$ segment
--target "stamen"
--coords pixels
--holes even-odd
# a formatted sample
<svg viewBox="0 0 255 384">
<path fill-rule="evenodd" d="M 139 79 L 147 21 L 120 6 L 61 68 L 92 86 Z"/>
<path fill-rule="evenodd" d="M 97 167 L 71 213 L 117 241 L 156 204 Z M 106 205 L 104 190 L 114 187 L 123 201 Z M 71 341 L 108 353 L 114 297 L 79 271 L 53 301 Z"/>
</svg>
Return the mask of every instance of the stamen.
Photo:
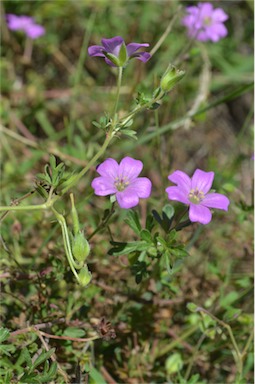
<svg viewBox="0 0 255 384">
<path fill-rule="evenodd" d="M 211 17 L 205 17 L 204 20 L 204 25 L 209 26 L 212 24 L 212 20 Z"/>
<path fill-rule="evenodd" d="M 205 196 L 203 192 L 198 190 L 197 187 L 195 190 L 193 189 L 190 190 L 188 197 L 191 203 L 192 202 L 194 204 L 198 204 L 203 200 Z"/>
<path fill-rule="evenodd" d="M 122 191 L 126 189 L 125 188 L 129 185 L 129 181 L 128 181 L 126 176 L 124 176 L 120 178 L 119 177 L 115 178 L 115 180 L 114 184 L 118 191 Z"/>
</svg>

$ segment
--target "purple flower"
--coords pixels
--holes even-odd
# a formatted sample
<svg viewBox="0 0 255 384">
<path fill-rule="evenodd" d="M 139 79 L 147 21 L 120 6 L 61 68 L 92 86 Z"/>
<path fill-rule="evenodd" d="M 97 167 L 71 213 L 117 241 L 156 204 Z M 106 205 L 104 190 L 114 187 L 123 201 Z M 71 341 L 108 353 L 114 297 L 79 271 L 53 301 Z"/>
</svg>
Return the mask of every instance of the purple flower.
<svg viewBox="0 0 255 384">
<path fill-rule="evenodd" d="M 45 34 L 45 28 L 40 25 L 35 23 L 34 19 L 31 17 L 23 15 L 19 16 L 12 14 L 8 14 L 7 16 L 7 20 L 8 28 L 11 30 L 20 30 L 24 32 L 29 38 L 34 39 L 35 39 Z"/>
<path fill-rule="evenodd" d="M 152 183 L 147 177 L 138 177 L 143 168 L 143 164 L 141 161 L 128 157 L 124 157 L 121 161 L 119 165 L 114 159 L 110 158 L 107 159 L 97 167 L 97 172 L 101 175 L 93 180 L 91 185 L 95 192 L 95 194 L 100 196 L 115 195 L 118 203 L 121 208 L 128 209 L 138 205 L 139 201 L 139 198 L 148 198 L 151 193 Z"/>
<path fill-rule="evenodd" d="M 140 48 L 150 46 L 146 43 L 142 44 L 136 43 L 131 43 L 126 46 L 126 45 L 122 37 L 118 36 L 109 39 L 101 39 L 102 46 L 95 45 L 88 47 L 88 52 L 90 56 L 95 56 L 104 57 L 107 64 L 114 67 L 123 67 L 127 64 L 130 59 L 135 58 L 144 62 L 145 63 L 150 59 L 151 55 L 147 52 L 137 52 Z"/>
<path fill-rule="evenodd" d="M 205 172 L 199 169 L 197 169 L 191 178 L 183 172 L 178 170 L 167 176 L 169 180 L 178 185 L 165 188 L 169 199 L 179 201 L 185 204 L 189 205 L 189 218 L 191 222 L 199 222 L 203 224 L 207 224 L 211 221 L 212 215 L 209 208 L 215 208 L 227 211 L 228 210 L 229 200 L 226 196 L 218 193 L 208 193 L 212 185 L 214 177 L 214 172 Z"/>
<path fill-rule="evenodd" d="M 224 37 L 227 36 L 228 32 L 223 22 L 228 19 L 228 15 L 220 8 L 213 9 L 212 3 L 198 3 L 198 6 L 190 6 L 186 8 L 188 14 L 183 18 L 182 22 L 188 29 L 188 35 L 191 37 L 204 42 L 210 40 L 214 42 L 220 41 L 219 40 Z"/>
</svg>

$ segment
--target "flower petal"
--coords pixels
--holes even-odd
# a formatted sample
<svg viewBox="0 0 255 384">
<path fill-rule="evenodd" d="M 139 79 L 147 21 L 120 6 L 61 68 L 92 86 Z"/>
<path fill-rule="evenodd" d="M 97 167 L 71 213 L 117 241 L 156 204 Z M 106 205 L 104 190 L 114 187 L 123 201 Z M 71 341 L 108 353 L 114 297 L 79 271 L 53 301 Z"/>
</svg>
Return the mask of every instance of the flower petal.
<svg viewBox="0 0 255 384">
<path fill-rule="evenodd" d="M 128 209 L 133 207 L 139 204 L 139 198 L 136 193 L 133 192 L 135 191 L 129 190 L 128 188 L 123 191 L 119 191 L 116 193 L 116 197 L 117 201 L 121 208 Z"/>
<path fill-rule="evenodd" d="M 209 40 L 212 38 L 208 37 L 208 36 L 207 32 L 203 30 L 199 31 L 197 34 L 197 31 L 195 35 L 194 33 L 193 36 L 190 37 L 194 37 L 196 35 L 196 39 L 199 41 L 204 42 Z"/>
<path fill-rule="evenodd" d="M 97 45 L 93 45 L 88 48 L 88 52 L 90 56 L 96 56 L 105 57 L 105 55 L 103 53 L 104 48 L 101 46 Z"/>
<path fill-rule="evenodd" d="M 128 56 L 130 56 L 134 54 L 137 50 L 143 47 L 149 47 L 149 44 L 145 43 L 141 44 L 137 43 L 131 43 L 127 45 L 127 50 Z"/>
<path fill-rule="evenodd" d="M 190 203 L 189 215 L 190 221 L 193 222 L 198 222 L 202 224 L 207 224 L 211 221 L 212 217 L 212 215 L 209 209 L 209 208 L 206 207 L 201 205 L 191 204 Z"/>
<path fill-rule="evenodd" d="M 185 173 L 181 171 L 177 170 L 168 176 L 168 178 L 170 181 L 174 183 L 187 194 L 190 192 L 191 186 L 191 180 L 189 176 Z"/>
<path fill-rule="evenodd" d="M 178 201 L 184 204 L 190 204 L 189 200 L 188 200 L 186 191 L 185 191 L 180 187 L 173 186 L 166 188 L 165 192 L 166 191 L 167 192 L 169 200 L 173 200 Z"/>
<path fill-rule="evenodd" d="M 199 14 L 199 10 L 197 6 L 190 6 L 186 7 L 186 10 L 189 14 L 197 16 Z"/>
<path fill-rule="evenodd" d="M 35 39 L 45 34 L 45 28 L 40 25 L 36 24 L 32 24 L 34 25 L 28 25 L 25 29 L 25 31 L 28 37 L 32 38 L 30 39 Z"/>
<path fill-rule="evenodd" d="M 106 178 L 108 178 L 113 182 L 118 176 L 118 172 L 119 166 L 116 160 L 112 159 L 113 158 L 109 158 L 107 159 L 97 167 L 97 172 L 102 176 Z"/>
<path fill-rule="evenodd" d="M 102 39 L 102 44 L 106 52 L 114 54 L 116 56 L 120 55 L 119 54 L 120 48 L 121 46 L 124 42 L 123 38 L 119 36 L 114 37 L 109 39 Z"/>
<path fill-rule="evenodd" d="M 136 53 L 131 56 L 131 58 L 135 58 L 145 63 L 146 62 L 151 58 L 151 55 L 147 52 L 138 52 L 140 53 Z"/>
<path fill-rule="evenodd" d="M 136 160 L 130 157 L 126 157 L 122 159 L 119 165 L 119 169 L 118 174 L 119 178 L 121 178 L 126 177 L 130 182 L 135 179 L 139 175 L 142 170 L 143 166 L 143 164 L 140 160 Z"/>
<path fill-rule="evenodd" d="M 8 27 L 11 30 L 22 30 L 24 31 L 26 26 L 30 25 L 34 23 L 34 19 L 32 17 L 20 15 L 21 16 L 18 16 L 14 14 L 7 14 L 6 17 L 7 17 Z"/>
<path fill-rule="evenodd" d="M 230 202 L 228 198 L 222 194 L 216 193 L 210 193 L 208 194 L 207 194 L 201 203 L 203 205 L 209 208 L 214 208 L 221 209 L 227 211 L 229 206 Z"/>
<path fill-rule="evenodd" d="M 212 16 L 213 20 L 219 22 L 223 22 L 227 20 L 228 19 L 228 15 L 223 11 L 224 10 L 220 8 L 216 8 L 213 12 Z"/>
<path fill-rule="evenodd" d="M 221 23 L 217 23 L 207 27 L 206 32 L 209 39 L 210 39 L 214 42 L 216 42 L 222 38 L 226 36 L 227 36 L 228 32 L 226 27 Z"/>
<path fill-rule="evenodd" d="M 126 188 L 126 192 L 128 190 L 129 192 L 134 191 L 134 193 L 136 193 L 139 198 L 147 198 L 149 197 L 151 193 L 152 185 L 151 181 L 149 179 L 145 177 L 140 177 L 136 179 Z"/>
<path fill-rule="evenodd" d="M 91 185 L 94 190 L 95 194 L 101 196 L 105 196 L 109 195 L 114 194 L 118 191 L 117 190 L 115 186 L 108 178 L 102 177 L 97 177 L 92 181 Z"/>
<path fill-rule="evenodd" d="M 206 172 L 199 169 L 197 169 L 192 177 L 191 181 L 191 185 L 192 189 L 197 189 L 205 194 L 210 190 L 214 177 L 214 172 Z"/>
<path fill-rule="evenodd" d="M 198 5 L 200 9 L 199 12 L 200 17 L 203 18 L 211 17 L 213 12 L 213 7 L 211 3 L 199 3 Z"/>
</svg>

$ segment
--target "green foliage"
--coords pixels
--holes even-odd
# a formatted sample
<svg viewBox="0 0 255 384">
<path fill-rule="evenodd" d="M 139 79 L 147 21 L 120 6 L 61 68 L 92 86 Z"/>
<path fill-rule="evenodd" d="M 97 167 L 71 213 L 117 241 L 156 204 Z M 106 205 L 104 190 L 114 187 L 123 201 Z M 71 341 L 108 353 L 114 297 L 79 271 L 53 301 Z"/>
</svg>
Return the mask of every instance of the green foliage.
<svg viewBox="0 0 255 384">
<path fill-rule="evenodd" d="M 113 248 L 110 249 L 108 253 L 114 256 L 130 255 L 129 260 L 131 266 L 131 270 L 135 278 L 136 283 L 139 284 L 146 277 L 151 274 L 148 269 L 153 263 L 154 258 L 159 265 L 165 267 L 169 274 L 171 275 L 178 270 L 180 263 L 188 254 L 183 244 L 177 242 L 177 232 L 174 230 L 162 237 L 158 232 L 151 234 L 154 227 L 153 219 L 151 215 L 148 216 L 146 220 L 146 228 L 142 229 L 137 212 L 130 210 L 127 214 L 125 221 L 126 223 L 140 239 L 140 240 L 129 242 L 120 242 L 112 241 Z M 162 220 L 159 214 L 155 210 L 153 213 L 154 216 L 166 233 L 169 230 L 173 220 L 174 210 L 171 205 L 166 205 L 163 209 L 163 213 Z"/>
<path fill-rule="evenodd" d="M 17 353 L 15 345 L 3 343 L 9 338 L 10 334 L 8 329 L 2 328 L 0 330 L 0 354 L 6 356 L 0 358 L 2 359 L 0 371 L 0 378 L 2 383 L 12 382 L 12 380 L 18 379 L 20 383 L 47 383 L 55 378 L 57 373 L 57 364 L 55 361 L 50 363 L 48 361 L 55 351 L 55 348 L 51 349 L 48 351 L 41 351 L 38 355 L 38 351 L 33 355 L 27 347 L 23 348 L 19 354 L 18 358 L 14 359 Z"/>
<path fill-rule="evenodd" d="M 49 188 L 52 187 L 53 189 L 57 189 L 62 183 L 68 179 L 64 176 L 65 166 L 62 162 L 57 165 L 55 156 L 51 155 L 50 158 L 50 164 L 46 164 L 44 170 L 44 174 L 41 173 L 37 175 L 37 178 L 43 182 L 43 185 L 37 184 L 37 188 L 39 193 L 41 193 L 43 197 L 47 197 L 47 192 L 46 194 L 45 188 Z"/>
</svg>

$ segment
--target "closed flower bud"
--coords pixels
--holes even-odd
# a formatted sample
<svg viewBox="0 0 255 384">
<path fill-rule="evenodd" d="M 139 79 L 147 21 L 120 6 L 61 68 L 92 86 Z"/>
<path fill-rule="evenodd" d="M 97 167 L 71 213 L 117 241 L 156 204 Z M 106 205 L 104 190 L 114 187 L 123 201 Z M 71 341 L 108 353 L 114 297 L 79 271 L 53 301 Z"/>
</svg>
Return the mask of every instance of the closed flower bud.
<svg viewBox="0 0 255 384">
<path fill-rule="evenodd" d="M 165 92 L 169 92 L 184 76 L 185 75 L 185 71 L 179 70 L 174 66 L 173 65 L 169 65 L 166 71 L 162 77 L 160 84 L 161 89 Z"/>
<path fill-rule="evenodd" d="M 92 278 L 92 274 L 91 273 L 88 269 L 87 265 L 85 265 L 80 271 L 78 275 L 80 284 L 84 287 L 88 285 L 90 282 Z"/>
<path fill-rule="evenodd" d="M 73 255 L 77 261 L 82 262 L 84 262 L 89 254 L 90 250 L 90 247 L 88 242 L 84 236 L 83 233 L 79 232 L 78 234 L 74 236 L 72 244 L 72 251 Z"/>
</svg>

